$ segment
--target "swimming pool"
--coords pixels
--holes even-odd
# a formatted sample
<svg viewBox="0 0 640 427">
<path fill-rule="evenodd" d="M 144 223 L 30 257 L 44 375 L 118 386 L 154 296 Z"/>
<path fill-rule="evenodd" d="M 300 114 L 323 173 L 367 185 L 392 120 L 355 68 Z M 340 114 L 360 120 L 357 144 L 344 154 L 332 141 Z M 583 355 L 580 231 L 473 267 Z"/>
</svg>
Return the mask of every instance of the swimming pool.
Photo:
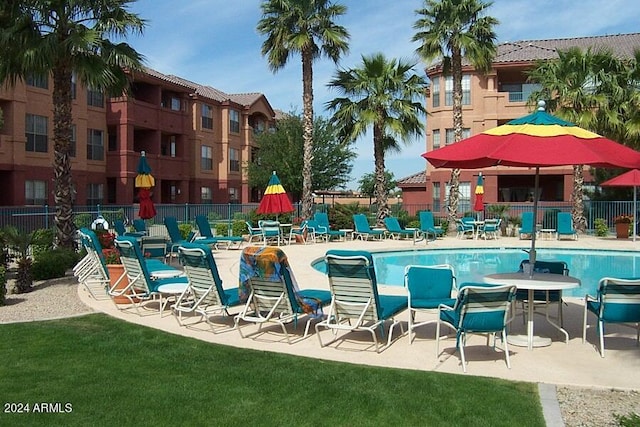
<svg viewBox="0 0 640 427">
<path fill-rule="evenodd" d="M 403 286 L 404 269 L 408 265 L 428 265 L 449 263 L 455 267 L 458 285 L 467 282 L 482 282 L 484 275 L 517 271 L 521 261 L 529 256 L 520 248 L 475 248 L 473 249 L 442 249 L 376 252 L 372 252 L 378 283 L 395 286 Z M 592 250 L 580 249 L 555 249 L 539 248 L 537 252 L 537 260 L 566 261 L 570 275 L 579 278 L 582 283 L 582 287 L 562 292 L 567 296 L 584 297 L 585 293 L 595 295 L 598 282 L 603 276 L 627 278 L 640 276 L 640 253 L 633 251 Z M 313 264 L 317 270 L 325 272 L 324 262 Z"/>
</svg>

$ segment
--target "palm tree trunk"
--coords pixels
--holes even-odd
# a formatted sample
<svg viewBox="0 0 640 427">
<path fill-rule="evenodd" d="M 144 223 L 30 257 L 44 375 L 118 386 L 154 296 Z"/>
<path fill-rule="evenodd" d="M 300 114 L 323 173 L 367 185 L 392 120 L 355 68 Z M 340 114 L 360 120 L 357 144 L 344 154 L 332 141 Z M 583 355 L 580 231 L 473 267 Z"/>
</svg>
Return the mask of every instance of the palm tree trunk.
<svg viewBox="0 0 640 427">
<path fill-rule="evenodd" d="M 462 53 L 459 47 L 452 48 L 452 69 L 453 91 L 453 105 L 452 112 L 453 116 L 454 138 L 454 143 L 460 141 L 462 137 L 463 120 L 462 113 Z M 457 217 L 459 202 L 459 185 L 460 169 L 453 169 L 451 173 L 448 212 L 449 231 L 455 231 L 456 225 L 455 221 Z"/>
<path fill-rule="evenodd" d="M 586 230 L 586 219 L 584 216 L 583 184 L 584 183 L 583 166 L 581 165 L 575 165 L 573 168 L 574 181 L 573 179 L 573 191 L 571 195 L 572 207 L 572 216 L 575 230 L 584 233 Z"/>
<path fill-rule="evenodd" d="M 313 143 L 313 78 L 312 55 L 310 51 L 303 50 L 302 57 L 303 91 L 303 141 L 304 145 L 303 152 L 303 168 L 302 173 L 303 177 L 302 200 L 302 217 L 306 219 L 310 218 L 312 214 L 312 206 L 313 202 L 312 193 L 313 188 L 312 179 Z"/>
<path fill-rule="evenodd" d="M 54 193 L 55 208 L 56 246 L 74 249 L 75 244 L 74 240 L 75 226 L 73 219 L 73 189 L 70 158 L 69 154 L 71 145 L 72 125 L 72 105 L 71 82 L 72 75 L 71 68 L 68 64 L 60 64 L 53 69 L 53 106 L 54 142 L 54 159 L 53 163 L 55 188 Z"/>
<path fill-rule="evenodd" d="M 386 184 L 385 167 L 383 140 L 383 132 L 380 126 L 374 123 L 373 129 L 375 174 L 375 179 L 374 192 L 377 206 L 376 225 L 383 226 L 384 222 L 384 219 L 390 215 L 390 209 L 388 205 L 387 188 Z"/>
</svg>

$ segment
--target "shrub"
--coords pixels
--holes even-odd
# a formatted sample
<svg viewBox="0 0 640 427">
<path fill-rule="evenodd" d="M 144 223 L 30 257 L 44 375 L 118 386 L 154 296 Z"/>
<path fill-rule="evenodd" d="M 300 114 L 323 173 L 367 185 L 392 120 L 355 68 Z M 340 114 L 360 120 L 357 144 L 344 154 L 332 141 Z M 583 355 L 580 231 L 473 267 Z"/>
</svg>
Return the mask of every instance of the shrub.
<svg viewBox="0 0 640 427">
<path fill-rule="evenodd" d="M 64 277 L 67 270 L 77 263 L 78 259 L 77 253 L 72 250 L 64 248 L 58 248 L 51 251 L 41 253 L 33 263 L 31 271 L 34 280 L 44 280 L 62 277 Z"/>
<path fill-rule="evenodd" d="M 606 220 L 601 218 L 596 218 L 594 221 L 595 235 L 598 237 L 605 237 L 607 236 L 609 232 Z"/>
<path fill-rule="evenodd" d="M 191 224 L 185 223 L 178 225 L 179 230 L 183 239 L 187 240 L 191 234 L 193 228 Z"/>
<path fill-rule="evenodd" d="M 6 285 L 7 282 L 6 277 L 6 270 L 4 267 L 0 266 L 0 306 L 1 306 L 5 305 L 5 299 L 7 290 Z"/>
<path fill-rule="evenodd" d="M 34 231 L 33 236 L 33 240 L 31 246 L 34 259 L 37 259 L 39 255 L 45 252 L 51 251 L 53 248 L 53 243 L 55 235 L 54 229 L 39 229 Z"/>
</svg>

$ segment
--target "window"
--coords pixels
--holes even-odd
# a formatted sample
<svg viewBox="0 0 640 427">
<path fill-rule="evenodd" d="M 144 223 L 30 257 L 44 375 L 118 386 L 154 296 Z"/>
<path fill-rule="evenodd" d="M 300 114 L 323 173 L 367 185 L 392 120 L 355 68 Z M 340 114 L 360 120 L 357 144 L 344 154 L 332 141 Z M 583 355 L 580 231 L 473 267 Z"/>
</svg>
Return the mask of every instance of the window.
<svg viewBox="0 0 640 427">
<path fill-rule="evenodd" d="M 94 129 L 88 129 L 87 144 L 87 160 L 104 160 L 104 150 L 103 131 Z"/>
<path fill-rule="evenodd" d="M 238 111 L 236 110 L 230 110 L 230 122 L 229 124 L 230 128 L 230 132 L 237 133 L 241 132 L 240 131 L 240 115 Z"/>
<path fill-rule="evenodd" d="M 87 185 L 87 205 L 97 205 L 103 203 L 103 184 L 91 184 L 91 183 Z"/>
<path fill-rule="evenodd" d="M 238 195 L 239 193 L 237 188 L 233 187 L 229 187 L 228 191 L 229 193 L 229 201 L 232 203 L 237 203 L 239 199 Z"/>
<path fill-rule="evenodd" d="M 432 100 L 432 106 L 435 107 L 439 107 L 440 105 L 440 81 L 439 77 L 434 77 L 432 80 L 432 88 L 431 92 Z"/>
<path fill-rule="evenodd" d="M 72 128 L 70 143 L 69 152 L 69 156 L 72 157 L 76 157 L 76 140 L 77 142 L 76 133 L 76 125 L 72 125 L 71 130 Z"/>
<path fill-rule="evenodd" d="M 462 105 L 471 105 L 471 96 L 470 75 L 462 75 Z M 453 106 L 453 76 L 449 76 L 445 78 L 445 106 Z"/>
<path fill-rule="evenodd" d="M 208 146 L 202 146 L 201 149 L 201 170 L 213 170 L 213 151 L 212 147 Z"/>
<path fill-rule="evenodd" d="M 171 97 L 170 102 L 170 109 L 174 111 L 181 111 L 181 101 L 179 98 L 175 97 Z"/>
<path fill-rule="evenodd" d="M 104 108 L 104 96 L 102 91 L 88 87 L 87 90 L 87 105 L 97 107 Z"/>
<path fill-rule="evenodd" d="M 441 142 L 440 130 L 438 129 L 434 129 L 432 132 L 432 139 L 433 149 L 435 149 L 440 148 Z"/>
<path fill-rule="evenodd" d="M 48 118 L 44 116 L 33 115 L 31 114 L 26 114 L 26 124 L 25 135 L 27 140 L 25 150 L 33 152 L 41 152 L 46 153 L 48 150 Z"/>
<path fill-rule="evenodd" d="M 177 139 L 176 135 L 163 135 L 161 141 L 161 156 L 168 156 L 174 158 L 176 157 L 177 143 Z"/>
<path fill-rule="evenodd" d="M 202 114 L 201 112 L 202 118 L 201 116 L 202 124 L 202 128 L 209 129 L 213 129 L 213 109 L 210 105 L 202 104 Z"/>
<path fill-rule="evenodd" d="M 266 124 L 264 120 L 262 119 L 257 119 L 254 124 L 253 126 L 253 130 L 255 134 L 260 134 L 264 132 L 266 128 Z"/>
<path fill-rule="evenodd" d="M 446 129 L 445 144 L 449 145 L 455 142 L 454 137 L 454 129 L 452 128 L 448 128 Z M 470 137 L 470 129 L 468 128 L 463 128 L 462 131 L 462 139 L 464 139 Z"/>
<path fill-rule="evenodd" d="M 459 187 L 459 212 L 467 212 L 471 210 L 471 186 L 470 182 L 460 182 Z"/>
<path fill-rule="evenodd" d="M 43 89 L 48 89 L 48 74 L 36 74 L 38 73 L 31 74 L 31 73 L 26 76 L 26 84 L 29 86 L 35 87 Z"/>
<path fill-rule="evenodd" d="M 43 205 L 47 203 L 47 196 L 46 181 L 32 180 L 26 180 L 25 183 L 25 204 L 30 205 Z"/>
<path fill-rule="evenodd" d="M 212 203 L 213 201 L 212 193 L 212 189 L 209 187 L 201 187 L 201 203 Z"/>
<path fill-rule="evenodd" d="M 432 186 L 433 194 L 433 211 L 438 213 L 441 209 L 441 193 L 440 182 L 433 182 Z"/>
<path fill-rule="evenodd" d="M 237 149 L 231 148 L 229 150 L 229 157 L 230 161 L 229 166 L 229 170 L 233 172 L 240 172 L 240 170 L 239 151 Z"/>
</svg>

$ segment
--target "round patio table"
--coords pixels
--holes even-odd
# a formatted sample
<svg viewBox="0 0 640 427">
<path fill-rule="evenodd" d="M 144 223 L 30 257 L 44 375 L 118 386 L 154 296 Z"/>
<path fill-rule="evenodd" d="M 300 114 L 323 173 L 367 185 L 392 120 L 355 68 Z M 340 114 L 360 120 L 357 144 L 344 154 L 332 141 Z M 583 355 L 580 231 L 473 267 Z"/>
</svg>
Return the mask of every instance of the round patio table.
<svg viewBox="0 0 640 427">
<path fill-rule="evenodd" d="M 537 336 L 534 335 L 534 320 L 533 303 L 535 290 L 562 290 L 575 288 L 581 285 L 580 279 L 574 277 L 560 274 L 545 273 L 535 272 L 532 274 L 528 272 L 517 272 L 513 273 L 503 273 L 491 274 L 484 277 L 485 282 L 491 284 L 501 284 L 514 285 L 519 289 L 528 289 L 527 328 L 527 336 L 522 336 L 518 335 L 508 336 L 509 344 L 520 346 L 525 346 L 530 350 L 536 347 L 548 346 L 552 343 L 550 338 Z M 569 337 L 567 332 L 560 326 L 550 320 L 547 315 L 546 320 L 565 335 L 565 340 L 568 344 Z"/>
</svg>

